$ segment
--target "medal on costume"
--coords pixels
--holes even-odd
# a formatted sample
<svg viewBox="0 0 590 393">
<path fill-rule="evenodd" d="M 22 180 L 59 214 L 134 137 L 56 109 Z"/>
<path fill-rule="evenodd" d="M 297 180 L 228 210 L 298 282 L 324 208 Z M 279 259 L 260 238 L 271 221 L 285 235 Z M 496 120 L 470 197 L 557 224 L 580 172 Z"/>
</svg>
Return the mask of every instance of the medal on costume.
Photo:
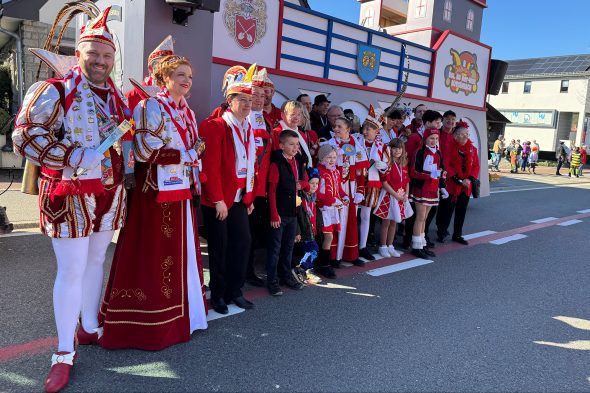
<svg viewBox="0 0 590 393">
<path fill-rule="evenodd" d="M 345 144 L 341 147 L 343 151 L 344 155 L 348 156 L 349 157 L 353 156 L 356 154 L 356 150 L 354 146 L 350 144 L 346 143 L 348 144 Z"/>
</svg>

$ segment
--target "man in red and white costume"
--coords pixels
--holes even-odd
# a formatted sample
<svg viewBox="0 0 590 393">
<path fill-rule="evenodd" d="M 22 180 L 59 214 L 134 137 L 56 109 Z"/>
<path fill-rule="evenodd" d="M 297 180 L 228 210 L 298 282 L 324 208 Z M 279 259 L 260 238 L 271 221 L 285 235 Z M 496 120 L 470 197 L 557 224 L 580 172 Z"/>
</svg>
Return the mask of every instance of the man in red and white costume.
<svg viewBox="0 0 590 393">
<path fill-rule="evenodd" d="M 382 185 L 381 178 L 388 170 L 389 157 L 384 157 L 386 150 L 386 146 L 381 141 L 379 137 L 380 123 L 375 113 L 373 105 L 370 105 L 368 114 L 363 124 L 361 133 L 353 134 L 359 148 L 364 150 L 370 166 L 362 170 L 362 174 L 357 179 L 357 192 L 363 195 L 364 199 L 359 203 L 361 224 L 359 233 L 360 237 L 359 250 L 360 256 L 368 260 L 373 260 L 375 259 L 366 247 L 371 225 L 371 211 L 376 207 Z"/>
<path fill-rule="evenodd" d="M 103 155 L 96 150 L 108 132 L 131 115 L 122 95 L 108 76 L 113 68 L 116 48 L 106 22 L 111 6 L 82 28 L 76 52 L 78 63 L 61 79 L 53 79 L 35 83 L 28 91 L 16 120 L 13 140 L 16 152 L 42 168 L 39 187 L 40 223 L 42 232 L 51 237 L 57 261 L 57 272 L 53 292 L 54 311 L 58 336 L 58 352 L 52 356 L 52 366 L 45 383 L 46 392 L 56 392 L 66 386 L 77 354 L 74 345 L 76 335 L 79 344 L 97 343 L 101 335 L 97 318 L 104 276 L 103 267 L 106 251 L 115 231 L 123 226 L 126 210 L 126 193 L 123 183 L 123 159 L 119 141 Z M 84 170 L 77 180 L 72 180 L 72 176 Z M 81 325 L 76 334 L 76 328 L 81 314 Z M 60 131 L 63 125 L 63 136 Z"/>
<path fill-rule="evenodd" d="M 281 119 L 281 110 L 272 103 L 272 100 L 275 93 L 274 83 L 269 79 L 267 70 L 264 68 L 259 71 L 257 76 L 258 80 L 262 82 L 262 86 L 264 89 L 265 95 L 264 110 L 263 112 L 266 119 L 273 129 L 278 126 Z"/>
<path fill-rule="evenodd" d="M 334 262 L 332 267 L 339 267 L 340 261 L 343 260 L 349 261 L 358 266 L 362 266 L 365 263 L 359 259 L 358 234 L 356 214 L 356 205 L 364 199 L 364 195 L 357 190 L 357 178 L 362 175 L 362 170 L 367 169 L 370 165 L 364 147 L 360 145 L 356 139 L 351 136 L 351 123 L 346 117 L 339 117 L 335 123 L 334 129 L 335 133 L 334 137 L 327 142 L 335 148 L 337 152 L 337 160 L 336 165 L 341 175 L 342 187 L 350 200 L 348 204 L 343 206 L 340 210 L 340 231 L 338 235 L 337 242 L 332 246 L 331 257 Z"/>
<path fill-rule="evenodd" d="M 150 54 L 148 57 L 148 69 L 149 75 L 145 77 L 141 83 L 132 78 L 129 79 L 134 88 L 124 93 L 128 100 L 129 109 L 134 110 L 136 105 L 141 101 L 148 98 L 157 96 L 155 95 L 161 90 L 156 84 L 154 78 L 154 71 L 158 64 L 164 57 L 174 55 L 173 39 L 171 35 L 168 35 Z"/>
<path fill-rule="evenodd" d="M 246 273 L 246 280 L 249 284 L 261 287 L 265 286 L 265 281 L 258 276 L 255 271 L 254 260 L 255 248 L 265 248 L 270 228 L 270 214 L 268 197 L 267 192 L 267 181 L 270 164 L 271 142 L 271 134 L 272 130 L 263 113 L 265 98 L 264 84 L 266 75 L 257 70 L 252 79 L 252 107 L 249 116 L 250 125 L 252 126 L 256 148 L 256 180 L 254 188 L 254 210 L 249 217 L 250 229 L 252 241 Z"/>
</svg>

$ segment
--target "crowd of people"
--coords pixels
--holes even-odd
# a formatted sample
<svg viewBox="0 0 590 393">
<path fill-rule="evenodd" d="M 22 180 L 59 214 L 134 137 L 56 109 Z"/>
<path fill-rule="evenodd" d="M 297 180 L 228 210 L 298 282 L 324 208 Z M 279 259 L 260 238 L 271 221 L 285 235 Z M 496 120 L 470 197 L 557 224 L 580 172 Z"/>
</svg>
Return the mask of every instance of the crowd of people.
<svg viewBox="0 0 590 393">
<path fill-rule="evenodd" d="M 169 36 L 147 58 L 150 75 L 123 96 L 109 77 L 116 50 L 106 23 L 108 8 L 96 19 L 90 21 L 81 33 L 77 48 L 78 64 L 62 78 L 38 82 L 29 89 L 16 121 L 13 139 L 16 152 L 41 168 L 40 189 L 41 230 L 51 238 L 58 266 L 53 295 L 58 344 L 44 388 L 51 393 L 66 387 L 77 355 L 75 344 L 97 344 L 108 349 L 127 348 L 158 350 L 189 340 L 193 331 L 206 328 L 208 307 L 226 315 L 229 302 L 248 310 L 255 306 L 242 294 L 245 282 L 266 287 L 271 295 L 280 296 L 284 287 L 299 290 L 323 277 L 333 279 L 343 260 L 359 266 L 375 258 L 368 247 L 378 238 L 378 253 L 384 257 L 400 257 L 402 247 L 420 259 L 436 257 L 428 233 L 432 221 L 436 219 L 436 239 L 445 243 L 454 214 L 452 241 L 467 245 L 462 230 L 470 197 L 478 195 L 479 156 L 469 137 L 469 126 L 448 109 L 443 115 L 421 103 L 413 109 L 413 119 L 406 125 L 406 109 L 389 107 L 379 116 L 371 105 L 367 118 L 361 122 L 321 94 L 312 99 L 305 93 L 278 108 L 272 104 L 275 86 L 264 68 L 235 66 L 228 69 L 223 79 L 224 102 L 199 124 L 186 99 L 192 87 L 193 68 L 189 61 L 175 53 Z M 206 302 L 198 224 L 199 208 L 208 248 L 210 303 Z M 105 292 L 101 298 L 106 250 L 118 228 L 119 235 Z M 256 274 L 255 248 L 266 247 L 265 282 Z M 398 230 L 403 240 L 401 246 L 394 244 Z"/>
<path fill-rule="evenodd" d="M 539 159 L 540 148 L 535 139 L 531 142 L 527 140 L 521 143 L 520 139 L 513 139 L 507 146 L 503 135 L 499 135 L 492 148 L 491 155 L 491 171 L 500 172 L 500 164 L 503 156 L 510 164 L 511 168 L 510 173 L 526 172 L 535 174 Z M 556 156 L 557 165 L 555 175 L 561 176 L 560 170 L 564 166 L 569 166 L 568 177 L 578 177 L 583 176 L 583 169 L 586 161 L 588 150 L 587 145 L 577 146 L 572 142 L 568 148 L 562 140 L 557 147 Z"/>
</svg>

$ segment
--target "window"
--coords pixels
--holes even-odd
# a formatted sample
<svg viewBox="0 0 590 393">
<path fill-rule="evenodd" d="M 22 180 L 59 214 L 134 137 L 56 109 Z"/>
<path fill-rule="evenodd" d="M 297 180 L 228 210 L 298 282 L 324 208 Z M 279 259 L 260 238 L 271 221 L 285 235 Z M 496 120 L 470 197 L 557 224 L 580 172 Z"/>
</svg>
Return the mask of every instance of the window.
<svg viewBox="0 0 590 393">
<path fill-rule="evenodd" d="M 561 83 L 560 89 L 560 93 L 567 93 L 569 89 L 569 80 L 562 80 Z"/>
<path fill-rule="evenodd" d="M 415 17 L 417 18 L 421 18 L 426 16 L 426 0 L 417 0 L 416 4 L 415 13 Z"/>
<path fill-rule="evenodd" d="M 375 9 L 372 7 L 370 7 L 366 9 L 364 19 L 362 25 L 362 26 L 371 28 L 376 27 L 372 24 L 374 24 L 375 14 Z"/>
<path fill-rule="evenodd" d="M 467 14 L 467 18 L 466 29 L 470 31 L 473 31 L 474 18 L 474 14 L 473 10 L 470 9 Z"/>
<path fill-rule="evenodd" d="M 500 91 L 504 94 L 507 94 L 508 92 L 509 86 L 509 82 L 503 82 L 502 85 L 502 90 Z"/>
<path fill-rule="evenodd" d="M 451 22 L 452 8 L 452 1 L 450 0 L 446 0 L 444 6 L 444 10 L 443 17 L 444 21 L 449 22 Z"/>
<path fill-rule="evenodd" d="M 530 94 L 531 90 L 532 81 L 525 81 L 524 84 L 524 88 L 523 93 L 528 94 Z"/>
</svg>

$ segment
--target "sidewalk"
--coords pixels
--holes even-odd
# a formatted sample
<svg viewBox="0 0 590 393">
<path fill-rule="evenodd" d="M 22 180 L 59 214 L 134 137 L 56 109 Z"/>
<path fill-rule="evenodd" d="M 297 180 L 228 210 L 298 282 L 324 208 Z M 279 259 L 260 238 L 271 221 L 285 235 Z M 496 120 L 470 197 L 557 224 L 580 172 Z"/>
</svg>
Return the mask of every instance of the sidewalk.
<svg viewBox="0 0 590 393">
<path fill-rule="evenodd" d="M 20 192 L 22 177 L 22 170 L 3 170 L 0 170 L 0 205 L 7 208 L 7 214 L 10 221 L 14 226 L 14 230 L 31 229 L 37 229 L 39 224 L 39 216 L 38 199 L 37 195 L 29 195 Z M 11 178 L 13 181 L 11 185 Z"/>
</svg>

